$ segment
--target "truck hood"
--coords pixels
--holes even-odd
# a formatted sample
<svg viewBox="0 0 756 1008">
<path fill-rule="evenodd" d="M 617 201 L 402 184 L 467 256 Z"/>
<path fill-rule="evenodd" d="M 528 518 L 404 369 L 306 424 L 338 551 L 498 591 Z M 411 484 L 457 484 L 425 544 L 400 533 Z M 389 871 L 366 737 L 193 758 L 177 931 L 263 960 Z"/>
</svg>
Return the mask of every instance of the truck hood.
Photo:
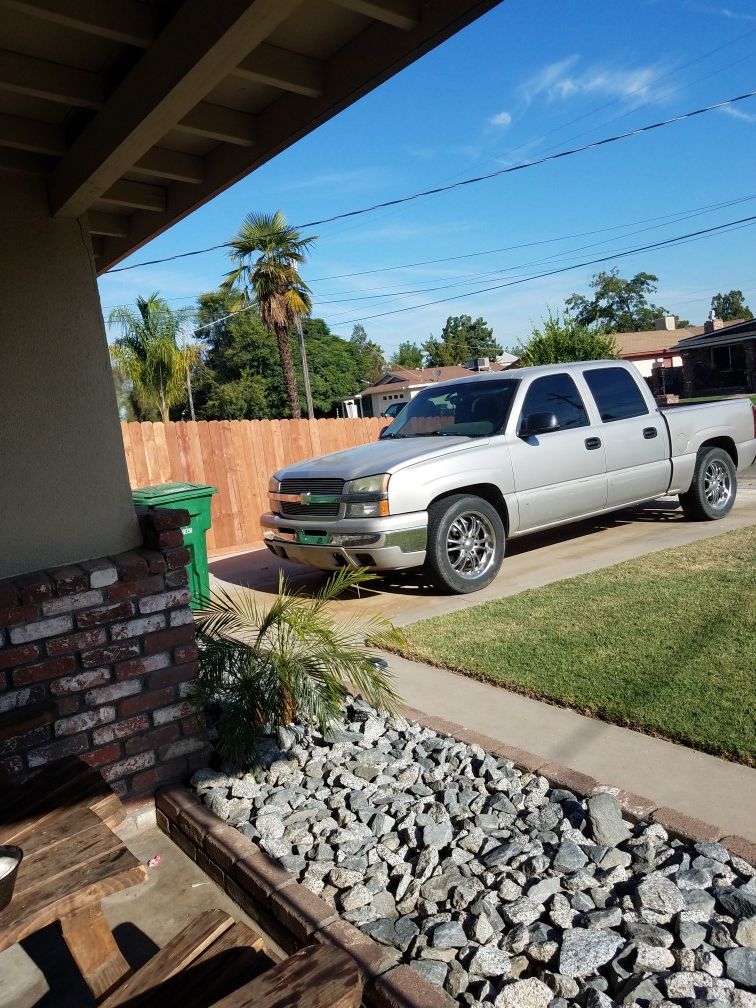
<svg viewBox="0 0 756 1008">
<path fill-rule="evenodd" d="M 471 439 L 462 437 L 440 436 L 378 441 L 287 466 L 274 474 L 276 479 L 309 478 L 340 478 L 347 480 L 383 473 L 394 473 L 408 463 L 420 461 L 465 450 L 466 448 L 484 443 L 488 439 L 482 438 Z"/>
</svg>

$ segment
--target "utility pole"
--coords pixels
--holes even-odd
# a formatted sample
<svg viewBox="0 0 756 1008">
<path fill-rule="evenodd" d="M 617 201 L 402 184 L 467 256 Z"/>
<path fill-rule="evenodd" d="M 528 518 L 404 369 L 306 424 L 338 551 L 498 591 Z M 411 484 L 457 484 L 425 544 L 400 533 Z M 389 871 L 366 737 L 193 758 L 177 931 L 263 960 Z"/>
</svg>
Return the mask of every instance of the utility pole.
<svg viewBox="0 0 756 1008">
<path fill-rule="evenodd" d="M 303 373 L 304 388 L 306 401 L 306 406 L 308 419 L 312 419 L 314 415 L 310 382 L 308 365 L 301 318 L 298 313 L 295 317 L 295 325 L 297 330 Z"/>
</svg>

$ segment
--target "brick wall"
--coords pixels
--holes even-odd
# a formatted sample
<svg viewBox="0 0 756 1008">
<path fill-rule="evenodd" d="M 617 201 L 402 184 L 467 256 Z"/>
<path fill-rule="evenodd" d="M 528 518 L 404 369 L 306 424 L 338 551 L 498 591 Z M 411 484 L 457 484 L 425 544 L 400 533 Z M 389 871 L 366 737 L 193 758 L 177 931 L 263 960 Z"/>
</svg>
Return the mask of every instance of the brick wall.
<svg viewBox="0 0 756 1008">
<path fill-rule="evenodd" d="M 145 547 L 130 552 L 0 581 L 0 716 L 18 712 L 20 734 L 0 742 L 0 779 L 15 782 L 57 757 L 75 754 L 98 769 L 119 795 L 137 795 L 152 792 L 162 782 L 179 780 L 206 760 L 206 746 L 201 729 L 185 696 L 196 671 L 196 647 L 185 565 L 190 556 L 182 541 L 180 526 L 190 523 L 186 511 L 165 509 L 138 509 Z M 56 721 L 23 731 L 22 717 L 44 701 L 56 703 Z"/>
</svg>

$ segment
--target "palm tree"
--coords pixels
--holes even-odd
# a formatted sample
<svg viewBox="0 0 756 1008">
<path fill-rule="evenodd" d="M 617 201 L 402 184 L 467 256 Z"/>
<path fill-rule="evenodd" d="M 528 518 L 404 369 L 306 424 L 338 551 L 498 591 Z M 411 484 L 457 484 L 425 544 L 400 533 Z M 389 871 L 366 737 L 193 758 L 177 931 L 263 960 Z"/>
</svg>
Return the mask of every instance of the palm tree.
<svg viewBox="0 0 756 1008">
<path fill-rule="evenodd" d="M 192 319 L 193 309 L 173 310 L 156 291 L 146 298 L 138 297 L 136 303 L 137 311 L 124 307 L 115 308 L 109 315 L 109 323 L 120 327 L 122 334 L 110 347 L 113 360 L 124 376 L 130 381 L 137 399 L 144 407 L 157 409 L 163 422 L 169 422 L 170 407 L 179 403 L 190 390 L 190 369 L 199 361 L 200 352 L 198 347 L 184 342 L 179 347 L 177 339 L 182 330 Z"/>
<path fill-rule="evenodd" d="M 200 713 L 209 705 L 219 704 L 222 712 L 217 726 L 221 756 L 237 764 L 255 756 L 258 738 L 268 729 L 285 724 L 295 717 L 324 731 L 338 717 L 350 692 L 357 691 L 373 706 L 392 711 L 398 700 L 384 662 L 377 660 L 369 648 L 385 646 L 396 649 L 407 645 L 403 633 L 382 617 L 337 622 L 328 610 L 334 600 L 376 576 L 365 571 L 343 569 L 333 574 L 313 597 L 290 590 L 282 575 L 279 580 L 279 591 L 269 608 L 260 604 L 252 591 L 216 588 L 196 618 L 199 649 L 199 674 L 193 685 L 192 698 Z"/>
<path fill-rule="evenodd" d="M 290 225 L 280 210 L 271 215 L 250 213 L 245 218 L 238 234 L 231 242 L 230 258 L 237 265 L 226 276 L 222 286 L 240 292 L 243 302 L 252 302 L 256 304 L 264 325 L 277 339 L 280 360 L 292 417 L 301 418 L 301 411 L 289 337 L 289 330 L 301 316 L 309 315 L 312 305 L 309 289 L 298 273 L 298 268 L 305 260 L 307 252 L 318 236 L 303 237 L 298 230 Z"/>
</svg>

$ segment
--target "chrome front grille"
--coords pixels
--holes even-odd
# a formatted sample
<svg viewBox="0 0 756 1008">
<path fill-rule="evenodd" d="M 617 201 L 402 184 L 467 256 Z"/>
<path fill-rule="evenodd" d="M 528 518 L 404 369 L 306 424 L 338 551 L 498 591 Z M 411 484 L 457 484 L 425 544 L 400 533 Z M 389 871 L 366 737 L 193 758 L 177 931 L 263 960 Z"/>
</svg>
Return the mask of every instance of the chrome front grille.
<svg viewBox="0 0 756 1008">
<path fill-rule="evenodd" d="M 280 493 L 287 494 L 309 493 L 314 494 L 342 494 L 345 480 L 333 478 L 305 478 L 301 479 L 285 479 L 280 482 Z"/>
</svg>

